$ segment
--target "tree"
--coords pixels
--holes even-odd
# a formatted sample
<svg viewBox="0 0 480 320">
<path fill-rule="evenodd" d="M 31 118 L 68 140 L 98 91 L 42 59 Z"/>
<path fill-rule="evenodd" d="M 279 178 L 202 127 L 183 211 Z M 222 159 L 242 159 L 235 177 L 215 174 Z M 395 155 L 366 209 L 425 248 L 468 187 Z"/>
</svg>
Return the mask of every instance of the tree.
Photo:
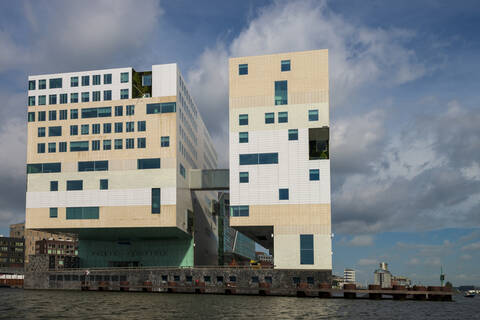
<svg viewBox="0 0 480 320">
<path fill-rule="evenodd" d="M 453 286 L 451 282 L 447 281 L 445 285 L 445 287 L 450 288 L 454 287 Z"/>
</svg>

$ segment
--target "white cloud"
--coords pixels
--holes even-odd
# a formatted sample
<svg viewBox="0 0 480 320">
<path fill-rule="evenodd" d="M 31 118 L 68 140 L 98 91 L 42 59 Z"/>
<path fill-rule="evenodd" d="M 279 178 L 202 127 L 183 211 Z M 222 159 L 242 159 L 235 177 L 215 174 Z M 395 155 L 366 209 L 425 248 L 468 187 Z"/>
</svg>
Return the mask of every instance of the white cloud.
<svg viewBox="0 0 480 320">
<path fill-rule="evenodd" d="M 374 240 L 373 236 L 369 235 L 356 235 L 358 236 L 354 236 L 348 243 L 348 245 L 353 246 L 361 247 L 362 246 L 372 246 L 374 242 Z"/>
<path fill-rule="evenodd" d="M 480 242 L 473 242 L 475 243 L 471 243 L 462 247 L 461 250 L 464 251 L 476 250 L 480 250 Z"/>
<path fill-rule="evenodd" d="M 370 266 L 378 264 L 377 259 L 374 259 L 362 258 L 363 259 L 359 259 L 357 263 L 358 266 Z"/>
</svg>

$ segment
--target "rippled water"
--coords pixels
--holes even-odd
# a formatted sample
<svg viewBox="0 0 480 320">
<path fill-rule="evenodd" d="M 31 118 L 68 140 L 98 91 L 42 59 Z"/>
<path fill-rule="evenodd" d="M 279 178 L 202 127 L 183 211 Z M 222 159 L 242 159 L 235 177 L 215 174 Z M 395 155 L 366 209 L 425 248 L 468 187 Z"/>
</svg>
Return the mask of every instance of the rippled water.
<svg viewBox="0 0 480 320">
<path fill-rule="evenodd" d="M 0 289 L 0 319 L 227 319 L 371 319 L 480 319 L 480 296 L 472 299 L 456 296 L 454 302 L 393 301 L 387 300 L 378 301 L 310 298 L 208 295 L 150 293 L 94 292 L 68 291 L 35 291 L 15 289 Z"/>
</svg>

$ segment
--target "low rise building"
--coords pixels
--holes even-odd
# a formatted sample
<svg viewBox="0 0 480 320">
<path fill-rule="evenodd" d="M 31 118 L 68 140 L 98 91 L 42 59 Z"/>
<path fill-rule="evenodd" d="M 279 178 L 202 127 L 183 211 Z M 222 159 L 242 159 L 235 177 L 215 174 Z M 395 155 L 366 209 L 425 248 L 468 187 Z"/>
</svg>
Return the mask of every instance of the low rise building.
<svg viewBox="0 0 480 320">
<path fill-rule="evenodd" d="M 15 272 L 19 270 L 23 270 L 24 266 L 24 240 L 19 238 L 5 237 L 0 237 L 0 271 L 5 272 Z"/>
<path fill-rule="evenodd" d="M 51 269 L 74 268 L 79 268 L 78 249 L 78 245 L 77 241 L 49 240 L 44 239 L 36 242 L 35 249 L 35 254 L 40 255 L 45 254 L 49 256 L 49 268 Z"/>
<path fill-rule="evenodd" d="M 411 285 L 411 280 L 408 278 L 404 276 L 393 276 L 392 279 L 392 285 L 402 285 L 408 287 L 412 286 Z"/>
</svg>

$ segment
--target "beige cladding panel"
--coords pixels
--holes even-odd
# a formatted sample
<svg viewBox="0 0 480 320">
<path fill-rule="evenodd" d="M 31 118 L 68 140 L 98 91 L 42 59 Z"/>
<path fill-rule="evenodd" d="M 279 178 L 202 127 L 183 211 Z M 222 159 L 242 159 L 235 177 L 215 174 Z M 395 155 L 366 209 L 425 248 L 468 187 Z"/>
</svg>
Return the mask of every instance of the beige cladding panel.
<svg viewBox="0 0 480 320">
<path fill-rule="evenodd" d="M 27 163 L 62 162 L 72 162 L 88 160 L 120 160 L 155 157 L 166 158 L 174 158 L 176 154 L 176 113 L 152 114 L 146 114 L 146 103 L 171 102 L 176 101 L 176 96 L 169 97 L 121 100 L 59 105 L 29 107 L 28 112 L 36 112 L 36 122 L 28 122 Z M 112 106 L 112 117 L 106 117 L 81 119 L 81 108 L 103 107 L 101 106 Z M 70 152 L 70 141 L 85 141 L 89 140 L 89 151 L 77 152 Z M 49 110 L 57 110 L 57 121 L 38 121 L 38 111 L 46 111 L 47 120 Z M 48 137 L 48 127 L 62 126 L 62 137 Z M 125 138 L 135 138 L 135 149 L 126 149 Z M 160 140 L 162 136 L 170 136 L 170 147 L 161 147 Z M 112 123 L 112 134 L 103 134 L 103 123 Z M 100 140 L 100 151 L 91 151 L 91 140 Z M 135 105 L 135 114 L 131 116 L 126 116 L 126 105 Z M 101 124 L 101 134 L 92 134 L 91 124 Z M 123 139 L 123 149 L 114 150 L 114 139 Z M 56 153 L 48 153 L 48 142 L 57 142 Z M 137 148 L 137 140 L 141 137 L 146 137 L 146 148 Z M 123 116 L 116 117 L 114 114 L 116 105 L 123 105 Z M 68 120 L 59 120 L 59 110 L 68 110 Z M 135 132 L 126 132 L 126 122 L 135 122 Z M 146 121 L 146 131 L 138 132 L 138 123 L 141 119 Z M 115 122 L 123 122 L 123 133 L 115 133 Z M 81 124 L 89 124 L 89 135 L 81 135 Z M 79 119 L 70 119 L 70 109 L 78 109 Z M 112 150 L 103 150 L 103 140 L 111 140 Z M 67 142 L 67 152 L 59 152 L 58 142 Z M 37 153 L 37 143 L 45 143 L 46 153 Z M 78 125 L 78 135 L 70 136 L 70 125 Z M 38 137 L 38 127 L 46 127 L 46 137 Z"/>
<path fill-rule="evenodd" d="M 161 214 L 151 214 L 151 206 L 130 206 L 108 207 L 100 207 L 99 219 L 66 220 L 66 208 L 58 208 L 58 218 L 49 218 L 49 208 L 32 208 L 26 210 L 26 228 L 33 229 L 57 229 L 80 228 L 109 228 L 132 227 L 171 227 L 176 226 L 176 205 L 161 205 Z"/>
<path fill-rule="evenodd" d="M 288 87 L 289 103 L 297 104 L 301 103 L 328 102 L 329 81 L 328 74 L 328 50 L 315 50 L 302 52 L 235 58 L 229 59 L 230 91 L 230 108 L 250 106 L 269 106 L 274 105 L 274 82 L 281 80 L 288 80 Z M 281 60 L 291 60 L 291 71 L 281 71 Z M 248 75 L 239 75 L 239 64 L 248 64 Z"/>
</svg>

